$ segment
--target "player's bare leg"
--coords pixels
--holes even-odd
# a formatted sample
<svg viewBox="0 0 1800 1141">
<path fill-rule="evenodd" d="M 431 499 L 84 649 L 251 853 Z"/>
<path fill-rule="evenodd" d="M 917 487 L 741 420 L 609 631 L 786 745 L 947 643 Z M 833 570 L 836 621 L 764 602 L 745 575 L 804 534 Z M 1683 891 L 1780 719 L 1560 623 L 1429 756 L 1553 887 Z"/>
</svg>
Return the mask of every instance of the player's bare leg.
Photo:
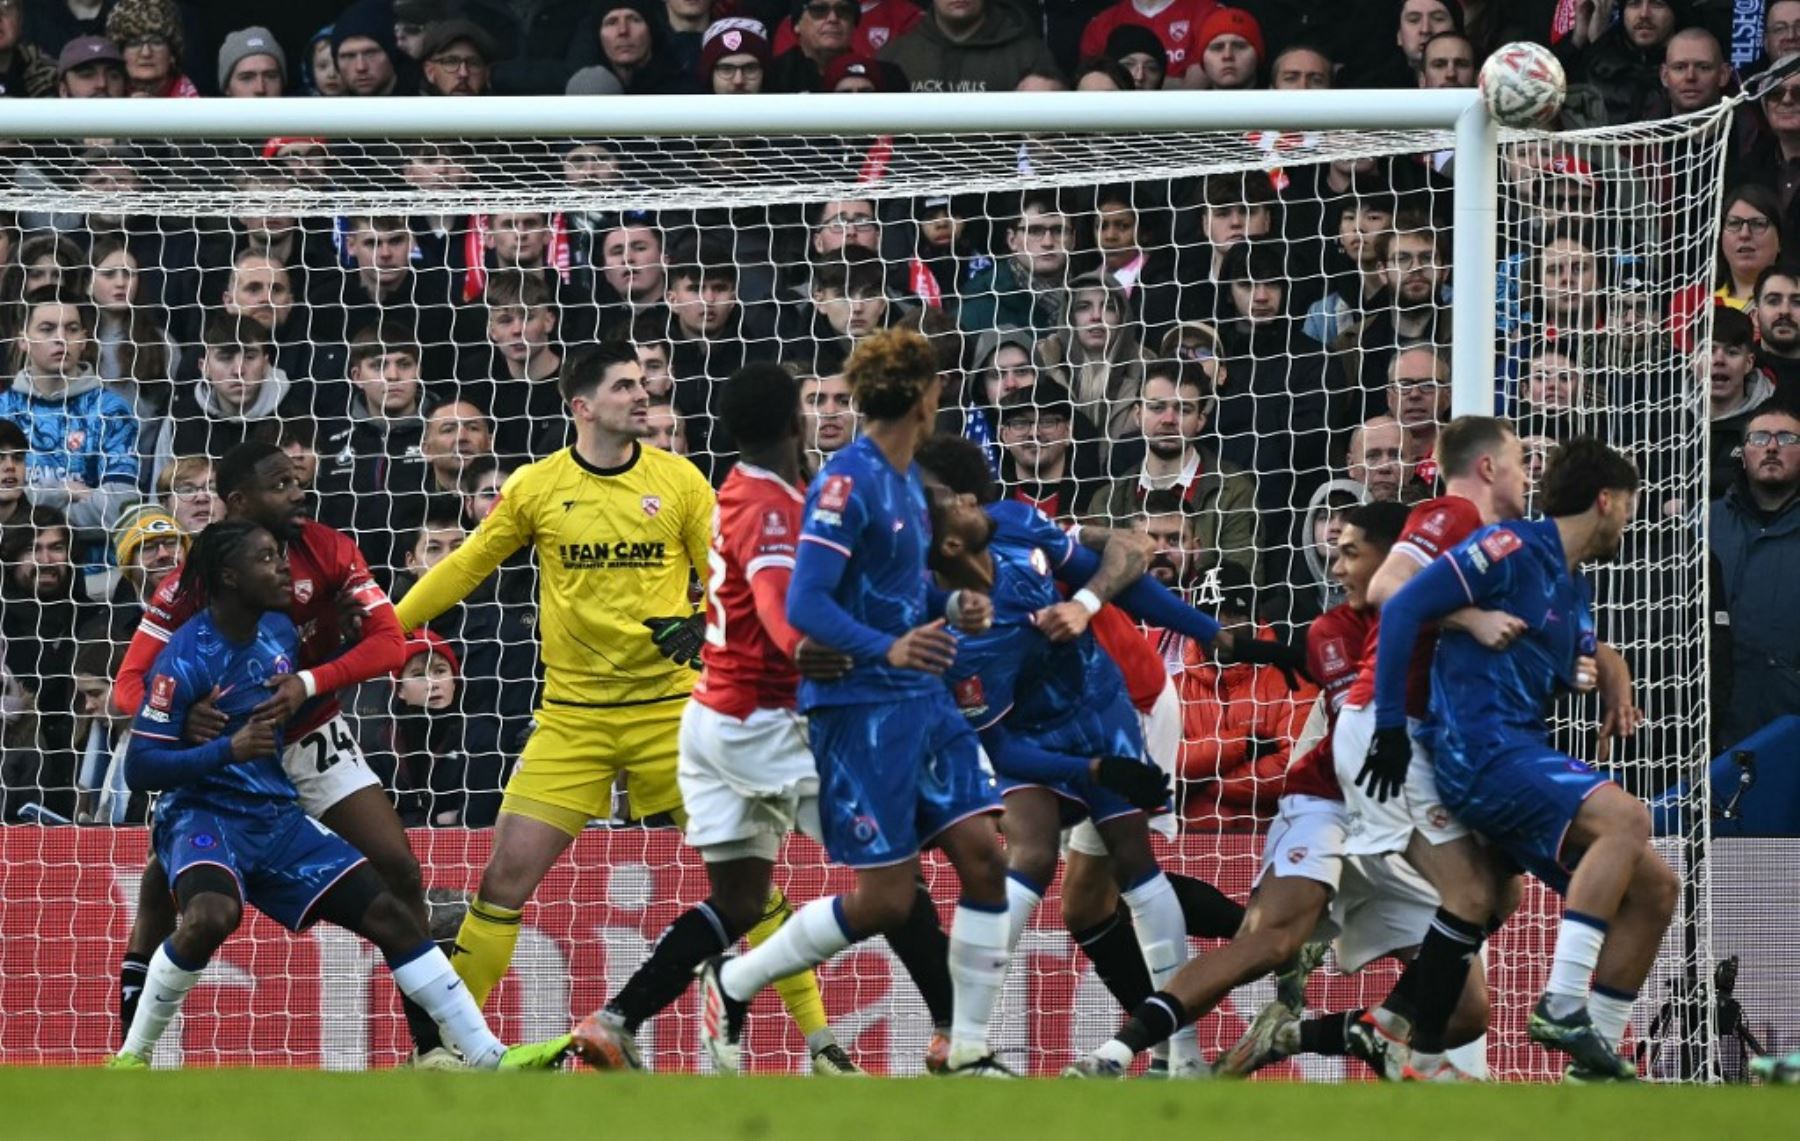
<svg viewBox="0 0 1800 1141">
<path fill-rule="evenodd" d="M 1229 944 L 1187 964 L 1170 981 L 1166 989 L 1142 1003 L 1118 1035 L 1070 1069 L 1071 1075 L 1121 1077 L 1135 1055 L 1206 1015 L 1236 987 L 1272 971 L 1290 960 L 1313 932 L 1331 897 L 1324 884 L 1300 877 L 1269 876 L 1259 886 L 1248 909 L 1242 931 Z"/>
<path fill-rule="evenodd" d="M 1565 895 L 1565 908 L 1545 993 L 1532 1014 L 1528 1029 L 1532 1039 L 1570 1054 L 1582 1076 L 1631 1078 L 1636 1069 L 1617 1053 L 1616 1039 L 1596 1025 L 1590 1010 L 1590 988 L 1605 947 L 1615 944 L 1601 996 L 1629 1011 L 1629 1001 L 1643 981 L 1673 910 L 1678 889 L 1672 873 L 1650 847 L 1650 821 L 1648 808 L 1616 785 L 1600 785 L 1581 805 L 1564 838 L 1564 852 L 1581 854 Z"/>
<path fill-rule="evenodd" d="M 177 915 L 174 898 L 161 863 L 152 851 L 140 879 L 136 908 L 131 929 L 119 972 L 119 1041 L 123 1043 L 133 1021 L 150 962 L 157 948 L 176 930 Z"/>
<path fill-rule="evenodd" d="M 110 1064 L 119 1068 L 140 1068 L 148 1064 L 155 1046 L 215 952 L 241 924 L 243 907 L 237 880 L 231 873 L 215 865 L 199 865 L 182 874 L 175 886 L 179 920 L 172 932 L 155 948 L 147 968 L 143 994 L 127 1029 L 121 1050 Z"/>
<path fill-rule="evenodd" d="M 507 971 L 517 941 L 522 910 L 543 879 L 573 841 L 573 834 L 549 823 L 503 808 L 497 819 L 491 853 L 474 900 L 456 938 L 452 962 L 480 1007 Z"/>
</svg>

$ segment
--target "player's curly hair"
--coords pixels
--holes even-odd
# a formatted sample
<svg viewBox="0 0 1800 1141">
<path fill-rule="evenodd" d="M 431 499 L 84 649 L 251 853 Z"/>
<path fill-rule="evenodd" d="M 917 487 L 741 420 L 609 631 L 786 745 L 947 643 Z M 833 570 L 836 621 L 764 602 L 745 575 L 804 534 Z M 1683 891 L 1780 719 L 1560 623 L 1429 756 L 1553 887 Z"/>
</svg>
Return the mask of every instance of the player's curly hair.
<svg viewBox="0 0 1800 1141">
<path fill-rule="evenodd" d="M 925 439 L 916 450 L 914 459 L 922 470 L 958 494 L 972 495 L 981 505 L 998 501 L 999 490 L 983 449 L 979 444 L 958 435 L 938 434 Z"/>
<path fill-rule="evenodd" d="M 222 584 L 224 571 L 236 562 L 252 537 L 265 529 L 259 524 L 242 518 L 226 518 L 209 524 L 195 537 L 181 569 L 180 588 L 183 593 L 203 605 L 216 594 Z"/>
<path fill-rule="evenodd" d="M 1593 437 L 1578 437 L 1564 442 L 1551 453 L 1546 465 L 1540 486 L 1540 501 L 1547 517 L 1559 518 L 1583 514 L 1591 508 L 1602 491 L 1636 492 L 1641 484 L 1639 473 L 1630 459 Z"/>
<path fill-rule="evenodd" d="M 856 407 L 869 420 L 898 420 L 914 407 L 922 396 L 939 377 L 937 357 L 926 337 L 911 329 L 893 328 L 872 335 L 857 344 L 844 369 Z"/>
</svg>

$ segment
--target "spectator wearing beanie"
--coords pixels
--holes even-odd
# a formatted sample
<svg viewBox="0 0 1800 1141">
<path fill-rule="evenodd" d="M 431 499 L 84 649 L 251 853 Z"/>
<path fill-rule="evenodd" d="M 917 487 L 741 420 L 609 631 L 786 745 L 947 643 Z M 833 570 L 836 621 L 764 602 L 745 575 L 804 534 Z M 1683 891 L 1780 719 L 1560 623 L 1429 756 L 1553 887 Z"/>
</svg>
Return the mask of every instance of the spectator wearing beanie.
<svg viewBox="0 0 1800 1141">
<path fill-rule="evenodd" d="M 1159 9 L 1153 0 L 1119 0 L 1087 23 L 1080 37 L 1080 55 L 1084 59 L 1102 56 L 1116 60 L 1121 58 L 1111 46 L 1115 34 L 1125 28 L 1140 28 L 1151 32 L 1161 44 L 1166 57 L 1166 74 L 1178 81 L 1199 61 L 1194 36 L 1205 20 L 1219 6 L 1215 0 L 1166 0 Z"/>
<path fill-rule="evenodd" d="M 1126 24 L 1117 28 L 1105 41 L 1103 57 L 1118 63 L 1131 78 L 1135 90 L 1156 90 L 1163 87 L 1170 68 L 1170 56 L 1160 38 L 1151 29 L 1135 24 Z"/>
<path fill-rule="evenodd" d="M 397 808 L 407 825 L 485 827 L 493 825 L 502 795 L 504 760 L 499 749 L 497 720 L 490 714 L 468 714 L 461 659 L 451 642 L 427 627 L 407 639 L 405 663 L 393 676 L 387 711 L 391 717 L 369 717 L 378 737 L 367 752 L 370 763 L 395 799 Z"/>
<path fill-rule="evenodd" d="M 1225 90 L 1244 90 L 1257 88 L 1266 52 L 1266 45 L 1261 26 L 1255 18 L 1244 10 L 1233 8 L 1218 8 L 1203 21 L 1193 36 L 1195 55 L 1186 74 L 1186 82 L 1191 87 Z"/>
<path fill-rule="evenodd" d="M 880 51 L 878 58 L 898 65 L 906 73 L 913 91 L 958 92 L 1012 91 L 1029 76 L 1059 76 L 1060 71 L 1049 49 L 1027 20 L 1014 8 L 999 0 L 933 0 L 930 12 L 907 34 Z"/>
<path fill-rule="evenodd" d="M 765 26 L 754 20 L 732 18 L 715 22 L 706 31 L 700 52 L 699 77 L 703 91 L 715 94 L 757 94 L 765 90 L 765 78 L 772 62 Z"/>
<path fill-rule="evenodd" d="M 264 27 L 253 26 L 231 32 L 220 46 L 218 64 L 218 85 L 223 96 L 239 98 L 264 98 L 279 97 L 284 93 L 287 78 L 285 53 L 270 31 Z"/>
<path fill-rule="evenodd" d="M 341 74 L 337 68 L 333 43 L 334 25 L 326 25 L 314 33 L 308 44 L 301 66 L 301 92 L 310 96 L 332 97 L 345 94 L 346 90 Z"/>
<path fill-rule="evenodd" d="M 119 47 L 125 59 L 128 94 L 134 97 L 200 97 L 197 88 L 179 69 L 183 43 L 180 14 L 171 0 L 123 0 L 107 19 L 107 38 Z"/>
<path fill-rule="evenodd" d="M 653 0 L 600 0 L 594 10 L 591 25 L 601 56 L 600 62 L 617 77 L 626 95 L 690 93 L 695 89 L 691 76 L 681 71 L 668 51 L 661 18 L 661 6 Z"/>
<path fill-rule="evenodd" d="M 421 81 L 417 63 L 399 50 L 395 39 L 393 11 L 388 0 L 360 0 L 338 16 L 332 32 L 333 55 L 347 95 L 365 97 L 388 96 L 417 93 Z"/>
<path fill-rule="evenodd" d="M 825 71 L 822 90 L 828 93 L 868 93 L 904 91 L 908 89 L 905 77 L 896 66 L 856 54 L 847 54 L 834 59 Z"/>
</svg>

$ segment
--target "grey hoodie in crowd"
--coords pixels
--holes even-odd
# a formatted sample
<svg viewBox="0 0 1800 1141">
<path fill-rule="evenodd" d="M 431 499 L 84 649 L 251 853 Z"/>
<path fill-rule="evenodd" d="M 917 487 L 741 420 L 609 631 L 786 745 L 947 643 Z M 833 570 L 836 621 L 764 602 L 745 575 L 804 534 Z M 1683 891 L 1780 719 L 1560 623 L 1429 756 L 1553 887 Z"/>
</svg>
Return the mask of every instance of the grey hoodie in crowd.
<svg viewBox="0 0 1800 1141">
<path fill-rule="evenodd" d="M 151 476 L 151 487 L 164 468 L 176 458 L 185 455 L 205 455 L 217 458 L 226 451 L 249 438 L 254 428 L 265 423 L 278 430 L 280 409 L 294 386 L 281 368 L 271 366 L 248 405 L 241 412 L 225 412 L 220 406 L 211 383 L 201 380 L 186 387 L 176 398 L 158 433 Z"/>
</svg>

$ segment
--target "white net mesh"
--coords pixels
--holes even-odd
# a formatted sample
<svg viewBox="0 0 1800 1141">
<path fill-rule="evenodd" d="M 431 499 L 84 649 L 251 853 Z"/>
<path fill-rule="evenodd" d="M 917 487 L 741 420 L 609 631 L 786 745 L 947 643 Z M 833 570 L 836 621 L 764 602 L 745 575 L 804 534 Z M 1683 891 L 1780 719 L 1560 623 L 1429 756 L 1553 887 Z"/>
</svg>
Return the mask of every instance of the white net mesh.
<svg viewBox="0 0 1800 1141">
<path fill-rule="evenodd" d="M 570 348 L 600 338 L 631 340 L 653 381 L 655 442 L 686 453 L 717 483 L 732 455 L 713 418 L 718 388 L 742 362 L 779 360 L 803 374 L 812 465 L 855 435 L 840 366 L 858 336 L 903 321 L 927 331 L 951 375 L 943 427 L 981 442 L 1006 489 L 1061 519 L 1146 527 L 1162 541 L 1156 573 L 1208 609 L 1253 599 L 1256 622 L 1287 634 L 1337 600 L 1324 571 L 1335 518 L 1354 500 L 1430 495 L 1434 430 L 1449 414 L 1451 136 L 1447 131 L 612 139 L 37 143 L 8 149 L 0 206 L 16 215 L 3 289 L 28 448 L 19 480 L 5 480 L 8 670 L 4 819 L 118 826 L 0 829 L 0 1061 L 93 1060 L 114 1043 L 112 974 L 137 896 L 145 807 L 109 764 L 124 724 L 91 715 L 170 553 L 133 503 L 157 504 L 189 531 L 221 513 L 209 463 L 242 439 L 273 439 L 306 461 L 316 517 L 350 534 L 393 595 L 466 539 L 509 472 L 566 444 L 555 378 Z M 1693 522 L 1705 501 L 1704 390 L 1694 379 L 1711 294 L 1725 114 L 1625 130 L 1508 138 L 1502 151 L 1500 402 L 1533 439 L 1594 431 L 1635 453 L 1651 484 L 1627 555 L 1600 574 L 1603 629 L 1632 661 L 1649 726 L 1612 761 L 1629 787 L 1650 795 L 1697 771 L 1706 753 L 1702 557 Z M 529 729 L 539 682 L 533 564 L 523 553 L 435 626 L 458 658 L 455 706 L 429 714 L 384 678 L 343 695 L 364 749 L 410 825 L 427 882 L 452 911 L 480 879 L 500 790 Z M 391 987 L 367 950 L 336 931 L 295 939 L 257 918 L 223 952 L 159 1053 L 159 1064 L 389 1065 L 408 1049 Z M 510 977 L 488 1007 L 508 1040 L 558 1033 L 612 994 L 679 910 L 706 894 L 702 869 L 672 829 L 592 828 L 536 893 Z M 1165 850 L 1169 864 L 1244 896 L 1288 761 L 1304 750 L 1315 694 L 1270 669 L 1210 666 L 1151 634 L 1183 702 L 1180 837 Z M 1110 1033 L 1119 1015 L 1061 928 L 1053 900 L 1029 932 L 998 1020 L 1004 1055 L 1048 1073 Z M 826 1004 L 840 1037 L 866 1067 L 917 1071 L 931 1022 L 891 956 L 871 945 L 823 970 Z M 1547 968 L 1557 908 L 1538 891 L 1490 951 L 1496 1076 L 1547 1076 L 1549 1059 L 1524 1041 L 1523 1018 Z M 1709 959 L 1702 811 L 1686 854 L 1688 899 L 1636 1023 L 1688 996 Z M 700 1066 L 691 994 L 643 1038 L 654 1069 Z M 749 1040 L 757 1068 L 804 1070 L 805 1044 L 772 1004 Z M 776 878 L 798 902 L 845 883 L 809 842 L 793 841 Z M 1337 1010 L 1379 999 L 1395 975 L 1383 967 L 1314 981 L 1313 1005 Z M 1201 1026 L 1209 1050 L 1231 1043 L 1269 986 L 1249 986 Z M 1705 1057 L 1706 1026 L 1676 1019 L 1656 1043 Z M 1592 755 L 1592 710 L 1567 723 L 1571 752 Z M 31 506 L 67 515 L 67 558 L 45 546 L 57 523 Z M 1341 1060 L 1313 1060 L 1297 1072 L 1339 1077 Z M 57 385 L 104 394 L 53 406 Z"/>
</svg>

